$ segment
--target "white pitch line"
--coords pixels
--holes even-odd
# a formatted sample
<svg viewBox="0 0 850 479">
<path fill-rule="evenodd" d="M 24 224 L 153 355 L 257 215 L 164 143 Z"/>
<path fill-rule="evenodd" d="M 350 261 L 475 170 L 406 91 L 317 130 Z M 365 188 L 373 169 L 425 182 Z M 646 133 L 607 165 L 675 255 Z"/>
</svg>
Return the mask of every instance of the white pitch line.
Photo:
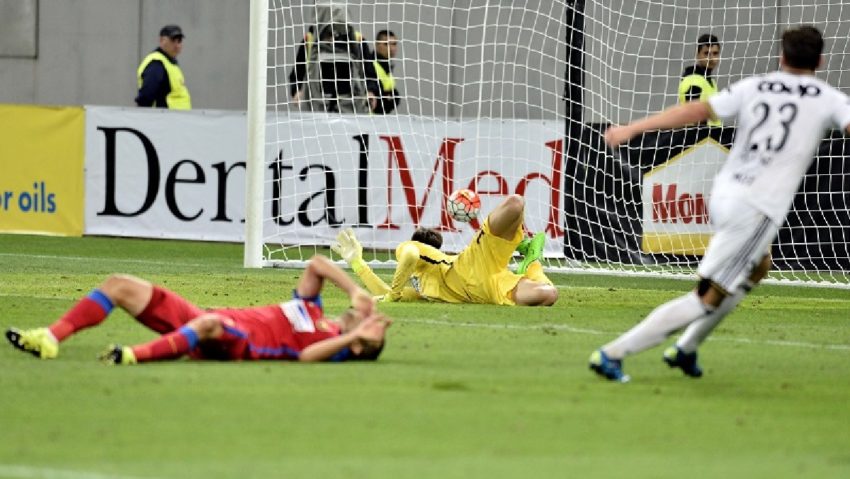
<svg viewBox="0 0 850 479">
<path fill-rule="evenodd" d="M 406 322 L 420 324 L 439 326 L 451 326 L 468 328 L 489 329 L 525 330 L 527 331 L 548 329 L 549 330 L 562 331 L 579 334 L 598 335 L 613 335 L 621 333 L 584 328 L 579 328 L 563 324 L 546 323 L 533 325 L 504 323 L 500 324 L 476 323 L 455 321 L 409 318 L 404 318 L 400 323 Z M 850 345 L 844 344 L 822 344 L 796 341 L 761 339 L 741 338 L 713 335 L 708 340 L 731 342 L 746 344 L 759 344 L 777 346 L 827 350 L 850 351 Z M 0 293 L 0 297 L 26 297 L 35 299 L 58 300 L 72 301 L 80 298 L 78 297 L 30 295 L 7 293 Z"/>
<path fill-rule="evenodd" d="M 0 477 L 4 478 L 27 479 L 132 479 L 155 479 L 150 477 L 131 476 L 107 474 L 67 469 L 61 469 L 38 467 L 19 465 L 8 465 L 0 464 Z"/>
<path fill-rule="evenodd" d="M 608 335 L 613 336 L 620 333 L 575 327 L 562 324 L 541 324 L 531 325 L 504 323 L 500 324 L 495 324 L 449 321 L 445 320 L 415 319 L 407 318 L 399 321 L 399 323 L 409 322 L 419 324 L 442 326 L 453 326 L 467 328 L 521 330 L 531 331 L 538 330 L 554 330 L 580 334 L 599 335 Z M 823 344 L 793 341 L 728 337 L 724 336 L 712 336 L 708 340 L 732 342 L 747 344 L 758 344 L 776 346 L 845 351 L 850 351 L 850 345 L 844 344 Z"/>
<path fill-rule="evenodd" d="M 59 260 L 88 261 L 104 261 L 124 263 L 162 265 L 194 266 L 192 267 L 209 266 L 204 264 L 194 263 L 163 261 L 156 261 L 135 259 L 96 257 L 83 257 L 59 255 L 42 255 L 26 254 L 0 253 L 0 256 L 28 258 Z"/>
</svg>

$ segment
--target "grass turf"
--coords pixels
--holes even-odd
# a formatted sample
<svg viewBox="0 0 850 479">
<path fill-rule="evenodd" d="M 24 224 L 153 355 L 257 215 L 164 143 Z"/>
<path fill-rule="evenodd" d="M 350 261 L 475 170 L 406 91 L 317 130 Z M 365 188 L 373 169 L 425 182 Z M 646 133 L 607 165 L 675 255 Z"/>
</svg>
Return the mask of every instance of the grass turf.
<svg viewBox="0 0 850 479">
<path fill-rule="evenodd" d="M 689 380 L 660 362 L 661 347 L 628 359 L 625 365 L 634 382 L 624 385 L 603 382 L 586 370 L 588 353 L 637 322 L 657 304 L 683 293 L 691 284 L 675 280 L 556 275 L 562 298 L 553 308 L 514 308 L 476 305 L 388 304 L 381 307 L 396 320 L 383 356 L 376 364 L 297 364 L 281 362 L 228 363 L 183 361 L 109 368 L 93 359 L 108 342 L 136 343 L 154 336 L 120 311 L 99 326 L 63 342 L 58 360 L 42 361 L 0 345 L 0 477 L 175 478 L 287 477 L 294 476 L 390 478 L 639 477 L 850 477 L 850 295 L 848 291 L 767 285 L 756 290 L 701 349 L 705 378 Z M 292 270 L 243 270 L 240 245 L 102 238 L 64 238 L 0 235 L 0 326 L 33 327 L 49 323 L 112 272 L 129 272 L 168 286 L 202 306 L 269 304 L 287 298 L 300 272 Z M 325 295 L 327 311 L 338 312 L 346 305 L 345 298 L 328 287 Z"/>
</svg>

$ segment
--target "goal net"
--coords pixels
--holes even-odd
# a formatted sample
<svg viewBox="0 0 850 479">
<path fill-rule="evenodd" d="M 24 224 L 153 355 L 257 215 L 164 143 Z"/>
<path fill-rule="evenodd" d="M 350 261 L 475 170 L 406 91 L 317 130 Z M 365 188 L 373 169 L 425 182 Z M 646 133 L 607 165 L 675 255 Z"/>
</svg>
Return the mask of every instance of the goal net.
<svg viewBox="0 0 850 479">
<path fill-rule="evenodd" d="M 546 233 L 545 265 L 548 270 L 691 276 L 712 233 L 707 205 L 712 179 L 725 158 L 735 133 L 735 124 L 705 124 L 672 131 L 650 132 L 613 152 L 601 141 L 605 129 L 699 95 L 701 91 L 682 84 L 688 76 L 710 77 L 719 89 L 747 76 L 778 68 L 779 37 L 786 26 L 804 23 L 819 26 L 826 40 L 826 62 L 819 76 L 850 93 L 849 65 L 850 5 L 828 1 L 754 1 L 680 0 L 672 1 L 532 0 L 512 3 L 493 0 L 368 1 L 253 0 L 245 266 L 301 265 L 315 253 L 325 253 L 341 228 L 354 228 L 373 266 L 393 265 L 392 250 L 418 227 L 439 227 L 447 251 L 460 252 L 481 224 L 457 222 L 448 217 L 444 202 L 454 189 L 469 188 L 480 193 L 484 215 L 511 193 L 525 197 L 525 231 Z M 773 279 L 847 287 L 850 267 L 850 159 L 842 132 L 828 132 L 773 248 Z M 706 33 L 715 36 L 720 60 L 698 53 L 698 39 Z M 379 56 L 397 42 L 396 57 Z M 392 112 L 372 111 L 389 103 Z"/>
</svg>

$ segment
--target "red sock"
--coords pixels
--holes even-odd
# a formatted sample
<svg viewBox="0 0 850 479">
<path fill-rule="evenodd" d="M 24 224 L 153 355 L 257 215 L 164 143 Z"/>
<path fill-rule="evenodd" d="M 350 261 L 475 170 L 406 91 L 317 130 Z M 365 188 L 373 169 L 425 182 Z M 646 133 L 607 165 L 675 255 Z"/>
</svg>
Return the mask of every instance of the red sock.
<svg viewBox="0 0 850 479">
<path fill-rule="evenodd" d="M 138 362 L 171 359 L 177 358 L 189 352 L 197 343 L 197 336 L 194 331 L 185 326 L 177 330 L 166 334 L 150 342 L 131 347 Z"/>
<path fill-rule="evenodd" d="M 100 323 L 106 318 L 113 308 L 112 302 L 98 289 L 92 291 L 89 295 L 83 298 L 74 306 L 48 328 L 57 340 L 61 341 L 72 334 L 82 329 L 96 325 Z"/>
</svg>

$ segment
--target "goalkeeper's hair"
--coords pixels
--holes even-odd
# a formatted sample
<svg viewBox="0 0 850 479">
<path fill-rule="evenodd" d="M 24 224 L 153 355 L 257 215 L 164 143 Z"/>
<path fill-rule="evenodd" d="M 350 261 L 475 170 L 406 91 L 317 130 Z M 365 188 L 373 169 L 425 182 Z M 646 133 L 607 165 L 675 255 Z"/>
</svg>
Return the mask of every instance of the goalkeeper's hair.
<svg viewBox="0 0 850 479">
<path fill-rule="evenodd" d="M 411 238 L 412 241 L 416 241 L 433 247 L 437 249 L 440 249 L 443 243 L 442 235 L 436 230 L 429 228 L 418 228 L 413 234 Z"/>
<path fill-rule="evenodd" d="M 819 30 L 812 26 L 808 25 L 804 25 L 795 28 L 791 28 L 785 31 L 782 36 L 782 50 L 786 66 L 794 68 L 809 70 L 815 70 L 818 66 L 820 61 L 820 57 L 824 47 L 824 40 Z"/>
</svg>

